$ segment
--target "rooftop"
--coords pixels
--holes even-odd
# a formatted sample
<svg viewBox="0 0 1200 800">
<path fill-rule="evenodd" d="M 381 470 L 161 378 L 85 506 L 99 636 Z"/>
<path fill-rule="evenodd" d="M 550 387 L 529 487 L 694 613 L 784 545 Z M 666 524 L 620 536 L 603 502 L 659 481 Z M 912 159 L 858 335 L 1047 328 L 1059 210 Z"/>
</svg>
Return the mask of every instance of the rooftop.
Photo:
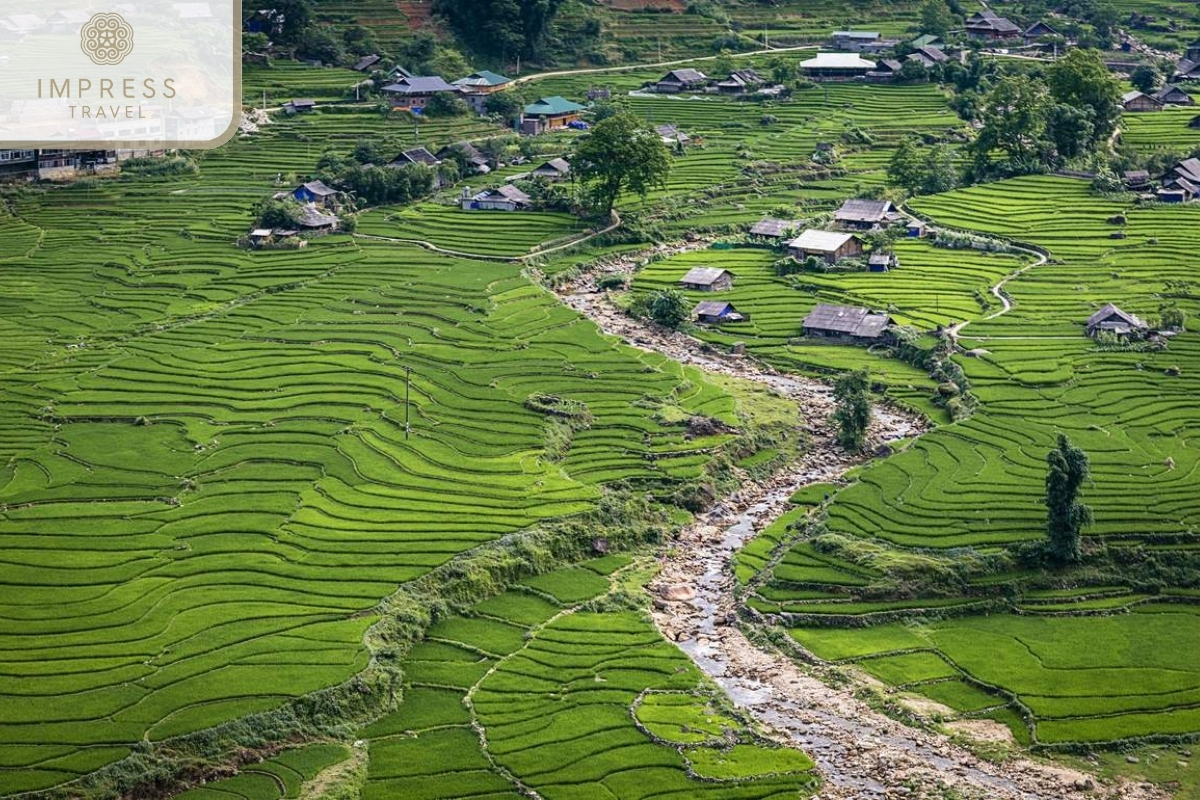
<svg viewBox="0 0 1200 800">
<path fill-rule="evenodd" d="M 439 92 L 458 92 L 458 88 L 448 83 L 441 76 L 413 76 L 411 77 L 404 77 L 392 84 L 385 86 L 382 91 L 387 92 L 405 94 L 423 94 Z"/>
<path fill-rule="evenodd" d="M 511 79 L 497 73 L 486 70 L 481 70 L 453 82 L 454 85 L 464 87 L 492 87 L 510 83 Z"/>
<path fill-rule="evenodd" d="M 835 221 L 854 222 L 868 222 L 875 223 L 883 221 L 892 209 L 892 204 L 886 200 L 856 199 L 849 199 L 835 212 L 834 217 Z"/>
<path fill-rule="evenodd" d="M 875 62 L 864 59 L 856 53 L 818 53 L 815 57 L 801 62 L 800 67 L 806 69 L 861 69 L 868 70 L 876 68 Z"/>
<path fill-rule="evenodd" d="M 706 286 L 714 283 L 723 275 L 728 274 L 732 277 L 732 273 L 725 269 L 712 267 L 694 267 L 687 272 L 679 282 L 685 284 L 690 284 Z"/>
<path fill-rule="evenodd" d="M 548 116 L 561 115 L 581 112 L 585 110 L 584 106 L 566 99 L 560 96 L 551 96 L 542 98 L 524 107 L 524 115 L 535 116 Z"/>
<path fill-rule="evenodd" d="M 789 247 L 808 251 L 821 252 L 835 252 L 853 238 L 853 234 L 808 229 L 795 239 L 789 242 Z"/>
<path fill-rule="evenodd" d="M 804 319 L 802 324 L 804 328 L 840 333 L 861 338 L 877 338 L 883 333 L 891 320 L 886 314 L 871 311 L 865 308 L 826 304 L 818 304 Z"/>
</svg>

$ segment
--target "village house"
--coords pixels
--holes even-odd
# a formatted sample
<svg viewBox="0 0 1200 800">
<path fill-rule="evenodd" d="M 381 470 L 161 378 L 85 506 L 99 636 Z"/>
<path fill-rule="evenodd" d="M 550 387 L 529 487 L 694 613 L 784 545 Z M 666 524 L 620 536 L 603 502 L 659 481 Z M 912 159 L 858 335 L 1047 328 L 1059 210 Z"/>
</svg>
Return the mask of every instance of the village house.
<svg viewBox="0 0 1200 800">
<path fill-rule="evenodd" d="M 909 42 L 909 47 L 918 48 L 928 45 L 942 46 L 942 41 L 940 37 L 934 34 L 922 34 Z"/>
<path fill-rule="evenodd" d="M 1137 90 L 1133 90 L 1124 94 L 1121 100 L 1122 109 L 1127 112 L 1140 112 L 1157 111 L 1162 110 L 1163 104 L 1157 99 L 1151 95 L 1147 95 Z"/>
<path fill-rule="evenodd" d="M 1135 191 L 1141 191 L 1148 190 L 1151 186 L 1150 176 L 1148 170 L 1132 170 L 1124 172 L 1122 176 L 1125 187 L 1130 190 Z"/>
<path fill-rule="evenodd" d="M 800 262 L 811 256 L 823 260 L 829 264 L 835 264 L 843 259 L 859 256 L 863 253 L 863 241 L 852 233 L 831 232 L 812 229 L 807 229 L 800 236 L 788 242 L 788 254 Z"/>
<path fill-rule="evenodd" d="M 871 311 L 865 308 L 826 304 L 819 304 L 803 319 L 802 328 L 805 335 L 851 341 L 874 342 L 885 338 L 892 319 L 885 313 Z"/>
<path fill-rule="evenodd" d="M 421 164 L 433 168 L 437 167 L 442 163 L 441 160 L 424 147 L 418 147 L 404 151 L 399 154 L 386 165 L 390 167 L 402 167 L 415 164 Z"/>
<path fill-rule="evenodd" d="M 1191 106 L 1195 105 L 1195 100 L 1188 93 L 1178 86 L 1171 84 L 1167 84 L 1153 94 L 1154 98 L 1164 105 L 1187 106 Z"/>
<path fill-rule="evenodd" d="M 888 200 L 849 199 L 835 212 L 833 218 L 835 223 L 844 227 L 861 230 L 865 230 L 881 226 L 889 222 L 894 212 L 894 208 Z"/>
<path fill-rule="evenodd" d="M 798 226 L 798 222 L 772 218 L 764 218 L 750 228 L 750 235 L 772 240 L 778 242 L 790 236 Z"/>
<path fill-rule="evenodd" d="M 742 94 L 757 89 L 766 83 L 766 79 L 753 69 L 740 69 L 732 71 L 728 77 L 716 83 L 716 87 L 719 92 L 729 94 Z"/>
<path fill-rule="evenodd" d="M 833 50 L 841 52 L 868 53 L 877 53 L 889 50 L 898 44 L 897 40 L 883 39 L 879 32 L 836 31 L 831 34 L 830 43 Z"/>
<path fill-rule="evenodd" d="M 712 292 L 728 290 L 732 288 L 735 275 L 727 269 L 710 267 L 693 267 L 678 281 L 683 290 Z"/>
<path fill-rule="evenodd" d="M 877 273 L 888 272 L 892 269 L 899 267 L 899 259 L 894 253 L 886 252 L 872 252 L 868 257 L 868 271 Z"/>
<path fill-rule="evenodd" d="M 1108 332 L 1122 337 L 1134 334 L 1141 334 L 1149 331 L 1149 325 L 1137 316 L 1125 312 L 1110 302 L 1086 320 L 1086 332 L 1089 337 L 1093 337 L 1102 332 Z"/>
<path fill-rule="evenodd" d="M 968 37 L 989 40 L 1001 40 L 1019 37 L 1022 32 L 1020 28 L 1008 19 L 1001 17 L 992 10 L 985 10 L 972 14 L 966 21 L 965 26 Z"/>
<path fill-rule="evenodd" d="M 909 220 L 906 225 L 906 236 L 909 238 L 924 238 L 928 231 L 928 223 L 922 220 Z"/>
<path fill-rule="evenodd" d="M 568 177 L 570 170 L 570 164 L 564 159 L 559 157 L 548 160 L 531 171 L 530 175 L 534 177 L 538 177 L 553 181 L 562 179 Z"/>
<path fill-rule="evenodd" d="M 497 73 L 486 70 L 482 70 L 452 82 L 463 92 L 464 98 L 468 104 L 476 113 L 485 114 L 487 97 L 505 89 L 511 84 L 511 79 Z"/>
<path fill-rule="evenodd" d="M 1036 41 L 1045 37 L 1058 36 L 1058 31 L 1044 21 L 1039 20 L 1030 26 L 1023 32 L 1022 37 L 1026 44 L 1031 44 Z"/>
<path fill-rule="evenodd" d="M 410 76 L 400 78 L 395 82 L 386 86 L 381 90 L 393 109 L 415 111 L 419 113 L 435 95 L 441 94 L 460 95 L 459 88 L 448 83 L 441 76 Z"/>
<path fill-rule="evenodd" d="M 1175 72 L 1172 78 L 1172 82 L 1184 80 L 1200 80 L 1200 39 L 1190 43 L 1186 49 L 1184 57 L 1176 63 Z"/>
<path fill-rule="evenodd" d="M 471 195 L 469 188 L 464 188 L 461 203 L 463 209 L 468 211 L 479 210 L 489 210 L 512 211 L 529 209 L 532 205 L 532 200 L 530 196 L 513 185 L 504 185 Z"/>
<path fill-rule="evenodd" d="M 677 93 L 702 90 L 707 86 L 709 79 L 705 74 L 695 69 L 686 68 L 671 71 L 653 84 L 654 91 L 660 93 Z"/>
<path fill-rule="evenodd" d="M 542 97 L 533 103 L 525 106 L 521 126 L 521 134 L 534 135 L 564 128 L 580 119 L 585 107 L 559 96 Z"/>
<path fill-rule="evenodd" d="M 271 244 L 274 240 L 274 235 L 272 229 L 255 229 L 250 232 L 247 238 L 251 246 L 258 248 L 266 244 Z"/>
<path fill-rule="evenodd" d="M 1159 199 L 1165 202 L 1186 202 L 1200 198 L 1200 159 L 1190 158 L 1177 163 L 1174 167 L 1161 178 L 1162 189 L 1158 192 Z"/>
<path fill-rule="evenodd" d="M 949 56 L 938 47 L 931 45 L 926 45 L 916 49 L 913 53 L 907 55 L 907 59 L 917 61 L 927 68 L 929 68 L 949 60 Z"/>
<path fill-rule="evenodd" d="M 311 112 L 317 108 L 317 104 L 315 100 L 311 99 L 294 99 L 283 105 L 283 110 L 289 115 Z"/>
<path fill-rule="evenodd" d="M 866 73 L 864 77 L 867 81 L 875 83 L 889 83 L 897 80 L 903 67 L 902 62 L 896 59 L 886 58 L 879 60 L 876 64 L 876 68 Z"/>
<path fill-rule="evenodd" d="M 876 63 L 862 58 L 856 53 L 830 53 L 826 52 L 801 62 L 800 67 L 805 77 L 815 81 L 847 81 L 864 77 L 876 67 Z"/>
<path fill-rule="evenodd" d="M 691 137 L 682 131 L 674 124 L 665 124 L 656 126 L 655 130 L 664 144 L 671 146 L 687 146 L 691 141 Z"/>
<path fill-rule="evenodd" d="M 611 99 L 612 91 L 609 87 L 593 87 L 588 89 L 586 96 L 587 101 L 607 100 Z"/>
<path fill-rule="evenodd" d="M 353 65 L 352 69 L 357 72 L 364 73 L 376 66 L 382 59 L 380 55 L 372 54 L 363 57 Z"/>
<path fill-rule="evenodd" d="M 473 144 L 467 140 L 442 147 L 436 154 L 436 158 L 443 161 L 457 157 L 464 162 L 468 171 L 477 174 L 488 174 L 491 170 L 489 159 Z"/>
<path fill-rule="evenodd" d="M 698 303 L 693 312 L 698 323 L 717 325 L 727 322 L 740 322 L 749 318 L 738 312 L 732 303 L 721 301 L 703 301 Z"/>
<path fill-rule="evenodd" d="M 315 180 L 302 184 L 292 191 L 290 196 L 299 202 L 317 204 L 325 208 L 335 208 L 339 205 L 338 200 L 342 193 L 319 180 Z"/>
<path fill-rule="evenodd" d="M 314 204 L 310 203 L 301 207 L 297 215 L 296 224 L 302 231 L 311 235 L 322 235 L 334 232 L 338 227 L 338 220 L 337 216 L 323 211 Z"/>
</svg>

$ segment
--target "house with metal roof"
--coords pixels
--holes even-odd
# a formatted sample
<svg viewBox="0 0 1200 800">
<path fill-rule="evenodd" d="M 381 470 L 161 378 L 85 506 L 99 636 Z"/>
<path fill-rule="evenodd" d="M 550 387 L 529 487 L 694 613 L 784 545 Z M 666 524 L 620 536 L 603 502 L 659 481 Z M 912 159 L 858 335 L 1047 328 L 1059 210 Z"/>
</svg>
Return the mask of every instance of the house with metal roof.
<svg viewBox="0 0 1200 800">
<path fill-rule="evenodd" d="M 856 53 L 838 53 L 824 52 L 801 62 L 799 66 L 805 76 L 815 81 L 844 81 L 863 77 L 877 67 L 875 62 L 864 59 Z"/>
<path fill-rule="evenodd" d="M 666 124 L 656 126 L 655 130 L 664 143 L 671 146 L 685 146 L 691 142 L 691 137 L 686 133 L 682 131 L 674 124 Z"/>
<path fill-rule="evenodd" d="M 486 101 L 488 96 L 507 89 L 513 83 L 510 78 L 488 70 L 481 70 L 454 81 L 453 85 L 457 87 L 463 92 L 463 96 L 472 109 L 481 114 L 486 113 Z"/>
<path fill-rule="evenodd" d="M 431 167 L 435 167 L 443 163 L 437 157 L 424 147 L 417 147 L 402 152 L 389 162 L 386 166 L 399 167 L 415 164 L 421 164 Z"/>
<path fill-rule="evenodd" d="M 703 72 L 695 69 L 685 68 L 670 71 L 653 84 L 654 91 L 661 93 L 679 93 L 687 91 L 698 91 L 704 89 L 710 80 Z"/>
<path fill-rule="evenodd" d="M 856 341 L 871 342 L 884 339 L 893 320 L 887 314 L 863 308 L 828 304 L 819 304 L 802 320 L 802 327 L 805 335 L 810 336 Z"/>
<path fill-rule="evenodd" d="M 465 172 L 471 172 L 477 174 L 488 174 L 491 170 L 489 160 L 475 145 L 468 141 L 462 141 L 442 147 L 435 155 L 437 159 L 444 161 L 448 159 L 458 162 L 464 167 Z"/>
<path fill-rule="evenodd" d="M 353 65 L 352 70 L 360 72 L 365 72 L 376 66 L 383 59 L 377 53 L 365 56 Z"/>
<path fill-rule="evenodd" d="M 702 301 L 692 310 L 697 322 L 704 324 L 712 324 L 716 325 L 727 322 L 737 322 L 747 320 L 747 316 L 740 313 L 731 303 L 722 301 Z"/>
<path fill-rule="evenodd" d="M 529 172 L 532 177 L 540 177 L 549 180 L 559 180 L 567 177 L 571 171 L 570 163 L 563 158 L 557 157 L 548 160 Z"/>
<path fill-rule="evenodd" d="M 1196 104 L 1194 98 L 1180 87 L 1173 84 L 1167 84 L 1153 94 L 1154 98 L 1165 105 L 1188 106 L 1192 106 Z"/>
<path fill-rule="evenodd" d="M 984 10 L 973 14 L 966 20 L 965 27 L 969 37 L 993 40 L 1001 40 L 1019 37 L 1022 33 L 1021 28 L 1006 18 L 1000 17 L 996 12 L 989 9 Z"/>
<path fill-rule="evenodd" d="M 834 214 L 834 221 L 841 226 L 858 229 L 868 229 L 885 224 L 894 212 L 894 208 L 888 200 L 848 199 Z"/>
<path fill-rule="evenodd" d="M 382 92 L 392 107 L 399 110 L 422 110 L 432 97 L 439 94 L 448 94 L 457 95 L 461 94 L 460 88 L 450 84 L 439 76 L 411 76 L 399 78 L 396 82 L 383 87 Z"/>
<path fill-rule="evenodd" d="M 1121 102 L 1122 109 L 1127 112 L 1137 112 L 1158 111 L 1163 109 L 1163 103 L 1153 96 L 1145 94 L 1137 90 L 1133 90 L 1122 95 Z"/>
<path fill-rule="evenodd" d="M 680 279 L 679 283 L 682 289 L 696 291 L 722 291 L 732 288 L 735 275 L 727 269 L 710 267 L 693 267 Z"/>
<path fill-rule="evenodd" d="M 334 207 L 342 193 L 319 180 L 302 183 L 290 194 L 294 199 L 303 203 L 316 203 L 326 207 Z"/>
<path fill-rule="evenodd" d="M 812 256 L 825 261 L 830 264 L 835 264 L 842 259 L 863 255 L 863 241 L 857 236 L 851 233 L 835 232 L 809 229 L 788 243 L 788 254 L 800 262 Z"/>
<path fill-rule="evenodd" d="M 757 222 L 749 231 L 750 235 L 777 240 L 782 239 L 790 235 L 800 224 L 796 221 L 785 220 L 767 217 Z"/>
<path fill-rule="evenodd" d="M 524 134 L 538 134 L 567 127 L 571 123 L 579 120 L 586 107 L 559 96 L 542 97 L 535 102 L 525 106 L 520 130 Z"/>
<path fill-rule="evenodd" d="M 1184 202 L 1200 198 L 1200 159 L 1194 158 L 1189 158 L 1179 162 L 1161 178 L 1162 188 L 1159 193 L 1160 199 L 1170 202 Z"/>
<path fill-rule="evenodd" d="M 464 188 L 461 205 L 464 210 L 495 210 L 512 211 L 528 209 L 532 206 L 532 198 L 527 194 L 513 185 L 508 184 L 483 191 L 472 195 L 469 188 Z"/>
<path fill-rule="evenodd" d="M 1085 324 L 1087 335 L 1093 337 L 1102 332 L 1107 332 L 1122 336 L 1127 336 L 1134 333 L 1143 333 L 1149 330 L 1149 325 L 1137 316 L 1125 312 L 1115 305 L 1109 303 L 1089 317 Z"/>
</svg>

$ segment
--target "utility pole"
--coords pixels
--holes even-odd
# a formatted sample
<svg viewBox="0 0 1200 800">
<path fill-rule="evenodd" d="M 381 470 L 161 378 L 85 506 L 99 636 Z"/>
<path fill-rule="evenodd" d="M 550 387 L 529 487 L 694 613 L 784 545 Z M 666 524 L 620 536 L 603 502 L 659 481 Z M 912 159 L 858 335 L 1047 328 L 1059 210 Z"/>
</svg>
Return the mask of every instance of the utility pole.
<svg viewBox="0 0 1200 800">
<path fill-rule="evenodd" d="M 410 404 L 411 374 L 412 370 L 411 366 L 405 365 L 406 379 L 405 406 L 405 440 L 409 439 L 411 427 L 410 426 Z"/>
</svg>

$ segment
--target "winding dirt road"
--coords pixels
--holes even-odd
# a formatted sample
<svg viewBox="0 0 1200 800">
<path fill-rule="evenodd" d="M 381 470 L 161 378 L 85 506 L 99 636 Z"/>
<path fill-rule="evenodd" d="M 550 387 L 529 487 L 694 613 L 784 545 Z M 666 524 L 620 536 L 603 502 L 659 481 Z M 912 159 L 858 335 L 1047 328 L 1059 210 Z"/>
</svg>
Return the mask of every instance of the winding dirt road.
<svg viewBox="0 0 1200 800">
<path fill-rule="evenodd" d="M 557 290 L 563 302 L 593 320 L 604 332 L 624 338 L 629 344 L 711 371 L 757 381 L 801 403 L 812 445 L 799 461 L 763 484 L 750 483 L 697 518 L 663 559 L 660 572 L 649 588 L 655 596 L 654 621 L 664 636 L 677 644 L 740 706 L 782 743 L 805 750 L 813 757 L 826 781 L 820 800 L 868 800 L 874 798 L 944 798 L 952 788 L 962 797 L 995 800 L 1062 800 L 1071 796 L 1129 800 L 1161 800 L 1167 796 L 1149 784 L 1103 786 L 1090 775 L 1022 760 L 997 765 L 979 758 L 942 735 L 910 727 L 881 714 L 853 696 L 852 689 L 836 689 L 821 680 L 825 667 L 803 667 L 783 654 L 756 648 L 737 626 L 738 605 L 733 595 L 732 555 L 788 508 L 787 498 L 800 486 L 838 479 L 859 460 L 848 457 L 834 443 L 832 392 L 826 384 L 780 373 L 751 359 L 702 352 L 700 342 L 690 336 L 637 322 L 616 309 L 594 286 L 598 275 L 636 272 L 645 253 L 601 261 L 596 270 Z M 922 422 L 889 409 L 874 409 L 871 436 L 875 444 L 910 437 L 925 430 Z M 657 251 L 665 255 L 707 246 L 703 241 Z"/>
</svg>

